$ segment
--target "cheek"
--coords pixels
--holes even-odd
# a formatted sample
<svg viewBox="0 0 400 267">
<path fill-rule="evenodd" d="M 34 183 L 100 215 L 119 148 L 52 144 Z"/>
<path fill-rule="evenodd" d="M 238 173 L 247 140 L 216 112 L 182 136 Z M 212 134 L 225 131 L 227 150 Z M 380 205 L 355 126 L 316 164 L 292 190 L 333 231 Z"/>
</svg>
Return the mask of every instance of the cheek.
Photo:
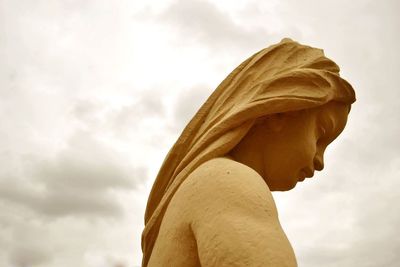
<svg viewBox="0 0 400 267">
<path fill-rule="evenodd" d="M 292 163 L 293 171 L 294 171 L 298 172 L 300 168 L 301 169 L 307 167 L 312 166 L 314 158 L 316 154 L 317 150 L 317 145 L 315 140 L 306 140 L 303 142 L 299 143 L 295 146 L 294 146 L 292 151 L 290 160 Z"/>
<path fill-rule="evenodd" d="M 304 150 L 300 149 L 294 149 L 293 148 L 289 149 L 281 150 L 275 158 L 274 156 L 272 160 L 269 164 L 270 176 L 281 180 L 292 179 L 297 178 L 299 171 L 303 168 L 306 161 L 307 155 L 304 154 Z"/>
</svg>

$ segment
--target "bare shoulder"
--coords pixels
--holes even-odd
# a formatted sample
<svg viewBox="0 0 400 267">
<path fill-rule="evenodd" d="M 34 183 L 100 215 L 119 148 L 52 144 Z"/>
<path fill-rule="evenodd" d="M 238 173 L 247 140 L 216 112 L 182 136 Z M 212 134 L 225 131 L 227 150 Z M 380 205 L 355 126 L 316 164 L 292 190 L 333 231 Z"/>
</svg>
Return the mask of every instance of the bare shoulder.
<svg viewBox="0 0 400 267">
<path fill-rule="evenodd" d="M 196 242 L 198 256 L 203 266 L 222 267 L 229 266 L 265 266 L 266 262 L 270 266 L 296 266 L 295 256 L 290 244 L 280 225 L 275 204 L 268 186 L 257 172 L 242 164 L 226 158 L 216 158 L 201 165 L 185 180 L 175 195 L 175 208 L 180 214 L 179 219 L 183 220 L 189 227 Z"/>
<path fill-rule="evenodd" d="M 268 216 L 275 215 L 277 216 L 276 207 L 269 189 L 262 177 L 255 171 L 247 166 L 227 158 L 215 158 L 204 163 L 191 173 L 180 189 L 180 194 L 184 199 L 189 208 L 194 208 L 199 214 L 203 214 L 204 212 L 216 214 L 227 211 L 243 212 L 248 214 L 255 213 L 259 214 L 259 210 L 267 211 Z"/>
<path fill-rule="evenodd" d="M 255 171 L 249 167 L 243 164 L 227 158 L 216 158 L 206 162 L 201 165 L 194 171 L 189 175 L 188 179 L 189 183 L 194 183 L 208 187 L 211 185 L 217 186 L 218 189 L 225 187 L 231 187 L 240 186 L 242 189 L 244 184 L 246 188 L 255 186 L 258 188 L 263 188 L 268 191 L 270 190 L 260 175 Z"/>
</svg>

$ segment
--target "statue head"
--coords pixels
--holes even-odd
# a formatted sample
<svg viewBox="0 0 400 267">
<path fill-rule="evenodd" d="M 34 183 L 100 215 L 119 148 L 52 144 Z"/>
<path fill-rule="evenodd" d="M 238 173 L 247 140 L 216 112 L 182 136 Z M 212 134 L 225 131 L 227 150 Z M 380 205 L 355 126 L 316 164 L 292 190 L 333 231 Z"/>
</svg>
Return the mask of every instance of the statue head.
<svg viewBox="0 0 400 267">
<path fill-rule="evenodd" d="M 314 171 L 321 171 L 324 166 L 324 153 L 327 147 L 343 130 L 347 121 L 349 109 L 349 105 L 342 103 L 332 101 L 321 106 L 314 108 L 291 112 L 273 114 L 257 119 L 252 127 L 236 146 L 228 153 L 233 159 L 246 165 L 257 171 L 263 178 L 272 191 L 286 191 L 295 187 L 296 183 L 314 175 Z"/>
<path fill-rule="evenodd" d="M 287 38 L 279 43 L 259 51 L 239 65 L 217 88 L 206 101 L 188 124 L 166 157 L 156 179 L 148 200 L 145 217 L 145 228 L 142 236 L 143 266 L 147 265 L 165 210 L 176 191 L 190 173 L 203 163 L 213 158 L 229 155 L 241 162 L 250 166 L 260 173 L 272 190 L 287 190 L 293 187 L 297 181 L 312 175 L 313 171 L 322 169 L 323 165 L 322 155 L 325 148 L 343 129 L 351 105 L 355 100 L 355 94 L 350 84 L 339 76 L 339 67 L 332 61 L 325 57 L 322 50 L 302 45 Z M 279 173 L 278 170 L 289 166 L 297 171 L 293 173 Z M 248 149 L 252 146 L 257 146 L 257 156 L 251 154 Z M 284 138 L 293 143 L 285 143 Z M 284 178 L 271 180 L 271 177 Z M 268 157 L 274 154 L 280 157 Z M 262 161 L 263 156 L 266 161 Z"/>
</svg>

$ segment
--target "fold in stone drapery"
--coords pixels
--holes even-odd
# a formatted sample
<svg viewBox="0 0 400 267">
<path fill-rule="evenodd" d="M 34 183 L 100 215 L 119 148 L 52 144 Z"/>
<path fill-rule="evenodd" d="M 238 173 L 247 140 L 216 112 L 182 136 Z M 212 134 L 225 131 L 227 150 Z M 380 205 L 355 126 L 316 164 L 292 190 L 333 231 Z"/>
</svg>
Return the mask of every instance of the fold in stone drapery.
<svg viewBox="0 0 400 267">
<path fill-rule="evenodd" d="M 355 93 L 350 84 L 339 76 L 339 67 L 332 61 L 325 57 L 322 50 L 303 45 L 288 39 L 284 39 L 279 43 L 264 49 L 253 55 L 241 64 L 221 83 L 191 120 L 167 155 L 157 176 L 148 200 L 145 216 L 145 228 L 142 235 L 143 267 L 147 266 L 166 209 L 172 197 L 184 180 L 201 164 L 213 158 L 225 155 L 244 137 L 257 118 L 276 113 L 280 113 L 316 107 L 331 101 L 336 101 L 350 104 L 355 101 Z"/>
</svg>

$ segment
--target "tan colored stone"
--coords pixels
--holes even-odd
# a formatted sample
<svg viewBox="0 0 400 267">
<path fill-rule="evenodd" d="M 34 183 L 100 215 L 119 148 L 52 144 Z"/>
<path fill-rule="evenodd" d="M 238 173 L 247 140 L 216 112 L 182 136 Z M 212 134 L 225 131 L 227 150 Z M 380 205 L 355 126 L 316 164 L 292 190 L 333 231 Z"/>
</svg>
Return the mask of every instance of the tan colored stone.
<svg viewBox="0 0 400 267">
<path fill-rule="evenodd" d="M 143 261 L 142 266 L 156 267 L 163 266 L 216 266 L 297 266 L 293 250 L 280 225 L 271 190 L 289 191 L 300 181 L 312 176 L 315 170 L 323 170 L 323 154 L 326 148 L 344 129 L 351 104 L 356 100 L 352 86 L 339 76 L 339 68 L 334 62 L 325 57 L 322 50 L 302 45 L 289 39 L 284 39 L 280 43 L 264 49 L 250 57 L 235 69 L 218 87 L 203 105 L 186 127 L 164 161 L 150 194 L 145 216 L 145 227 L 142 237 Z"/>
</svg>

